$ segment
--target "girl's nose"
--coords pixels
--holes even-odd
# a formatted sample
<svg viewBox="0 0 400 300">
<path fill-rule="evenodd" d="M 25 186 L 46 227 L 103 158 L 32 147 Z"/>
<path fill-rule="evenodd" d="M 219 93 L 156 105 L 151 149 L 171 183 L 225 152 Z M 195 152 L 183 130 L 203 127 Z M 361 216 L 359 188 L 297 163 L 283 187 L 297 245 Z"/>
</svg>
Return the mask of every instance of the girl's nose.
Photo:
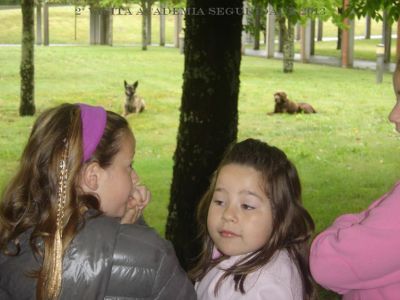
<svg viewBox="0 0 400 300">
<path fill-rule="evenodd" d="M 225 221 L 230 222 L 236 222 L 237 220 L 237 213 L 235 209 L 232 205 L 227 205 L 226 208 L 225 208 L 222 216 Z"/>
<path fill-rule="evenodd" d="M 393 108 L 388 117 L 389 121 L 393 123 L 400 123 L 400 101 L 397 101 Z"/>
</svg>

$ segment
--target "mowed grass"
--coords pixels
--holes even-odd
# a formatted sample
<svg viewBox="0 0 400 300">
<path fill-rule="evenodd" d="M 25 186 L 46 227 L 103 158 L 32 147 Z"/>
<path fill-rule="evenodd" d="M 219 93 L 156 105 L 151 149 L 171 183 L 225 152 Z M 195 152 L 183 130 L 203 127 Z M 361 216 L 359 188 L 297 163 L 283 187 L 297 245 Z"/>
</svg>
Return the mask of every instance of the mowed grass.
<svg viewBox="0 0 400 300">
<path fill-rule="evenodd" d="M 374 71 L 353 70 L 303 64 L 296 64 L 294 74 L 282 74 L 280 61 L 244 56 L 242 63 L 239 108 L 239 139 L 254 137 L 262 139 L 285 150 L 298 167 L 304 185 L 304 202 L 316 221 L 318 231 L 324 228 L 340 213 L 360 210 L 390 187 L 399 175 L 395 157 L 399 149 L 398 137 L 386 117 L 394 102 L 390 74 L 385 74 L 383 85 L 376 85 Z M 139 141 L 135 163 L 145 183 L 149 185 L 154 194 L 154 200 L 147 212 L 151 223 L 163 235 L 171 178 L 172 158 L 175 147 L 182 85 L 183 57 L 176 49 L 164 49 L 153 47 L 146 51 L 131 47 L 36 47 L 36 102 L 38 113 L 51 106 L 64 102 L 85 102 L 104 105 L 108 109 L 122 113 L 122 107 L 124 99 L 123 80 L 139 80 L 139 92 L 146 100 L 148 108 L 145 113 L 127 117 Z M 1 186 L 14 171 L 34 118 L 33 117 L 18 118 L 20 47 L 2 47 L 0 51 L 0 122 L 2 130 L 0 134 Z M 292 100 L 311 102 L 318 112 L 314 115 L 284 115 L 266 116 L 267 112 L 273 110 L 272 94 L 278 90 L 285 90 Z"/>
</svg>

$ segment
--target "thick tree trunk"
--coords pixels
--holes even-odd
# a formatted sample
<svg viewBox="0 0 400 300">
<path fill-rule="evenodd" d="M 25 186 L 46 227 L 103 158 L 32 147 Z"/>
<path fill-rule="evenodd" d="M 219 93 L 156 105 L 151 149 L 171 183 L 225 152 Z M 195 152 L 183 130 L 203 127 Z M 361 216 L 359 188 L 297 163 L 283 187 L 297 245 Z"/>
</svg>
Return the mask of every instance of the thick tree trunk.
<svg viewBox="0 0 400 300">
<path fill-rule="evenodd" d="M 21 0 L 22 20 L 23 24 L 22 29 L 22 38 L 21 61 L 20 69 L 21 83 L 21 95 L 19 113 L 21 116 L 30 115 L 34 115 L 35 111 L 34 96 L 34 0 Z"/>
<path fill-rule="evenodd" d="M 279 23 L 280 31 L 282 32 L 283 48 L 283 70 L 285 73 L 289 73 L 293 72 L 294 50 L 295 25 L 291 24 L 289 20 L 288 20 L 284 17 L 279 17 Z"/>
<path fill-rule="evenodd" d="M 199 253 L 200 249 L 200 242 L 196 239 L 197 227 L 195 220 L 195 211 L 199 200 L 208 186 L 210 177 L 215 169 L 228 145 L 237 138 L 239 78 L 241 55 L 241 42 L 242 18 L 241 14 L 223 15 L 212 15 L 212 10 L 215 6 L 215 0 L 187 0 L 187 7 L 194 9 L 200 14 L 200 8 L 205 15 L 187 14 L 186 19 L 185 42 L 185 57 L 184 78 L 179 129 L 177 139 L 177 145 L 174 156 L 173 178 L 171 188 L 171 196 L 165 237 L 173 242 L 178 257 L 183 267 L 187 269 Z M 242 0 L 219 0 L 218 7 L 242 8 Z"/>
</svg>

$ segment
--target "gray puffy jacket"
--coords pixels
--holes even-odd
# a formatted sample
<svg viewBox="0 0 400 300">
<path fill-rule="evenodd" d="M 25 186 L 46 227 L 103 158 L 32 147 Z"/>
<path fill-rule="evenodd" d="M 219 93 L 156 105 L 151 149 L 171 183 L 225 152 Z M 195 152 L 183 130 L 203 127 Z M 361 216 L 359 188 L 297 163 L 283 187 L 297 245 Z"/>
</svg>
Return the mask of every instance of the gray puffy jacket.
<svg viewBox="0 0 400 300">
<path fill-rule="evenodd" d="M 154 231 L 145 225 L 121 225 L 116 219 L 102 216 L 87 220 L 85 225 L 72 242 L 64 257 L 62 287 L 59 299 L 83 300 L 98 299 L 113 299 L 118 300 L 143 299 L 187 300 L 196 299 L 195 292 L 191 283 L 184 272 L 180 267 L 173 248 L 169 242 L 160 238 Z M 25 233 L 20 237 L 21 249 L 19 256 L 11 257 L 0 255 L 0 300 L 13 299 L 19 300 L 35 299 L 36 285 L 36 280 L 26 275 L 26 272 L 39 269 L 40 263 L 35 260 L 29 245 L 29 234 Z"/>
</svg>

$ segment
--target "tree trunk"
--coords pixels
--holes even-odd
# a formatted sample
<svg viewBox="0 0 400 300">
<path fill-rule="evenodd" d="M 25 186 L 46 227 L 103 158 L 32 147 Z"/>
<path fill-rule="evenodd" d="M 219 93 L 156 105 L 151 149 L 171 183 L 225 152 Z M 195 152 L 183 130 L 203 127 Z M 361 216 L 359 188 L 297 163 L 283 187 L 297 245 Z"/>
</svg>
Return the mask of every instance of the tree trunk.
<svg viewBox="0 0 400 300">
<path fill-rule="evenodd" d="M 340 50 L 342 45 L 341 46 L 342 38 L 342 29 L 339 27 L 337 27 L 337 44 L 336 49 L 339 50 Z M 343 10 L 343 8 L 338 8 L 338 13 L 341 14 L 342 14 Z"/>
<path fill-rule="evenodd" d="M 315 20 L 311 20 L 311 24 L 310 22 L 311 28 L 310 45 L 310 55 L 315 55 L 315 30 L 316 24 Z"/>
<path fill-rule="evenodd" d="M 43 7 L 43 45 L 45 46 L 49 46 L 49 4 L 46 2 L 44 2 Z"/>
<path fill-rule="evenodd" d="M 147 45 L 151 45 L 152 41 L 152 15 L 151 13 L 152 1 L 147 0 L 147 9 L 148 7 L 146 18 L 146 31 Z"/>
<path fill-rule="evenodd" d="M 241 14 L 223 15 L 212 15 L 211 11 L 215 8 L 215 0 L 187 0 L 187 7 L 194 9 L 199 13 L 201 8 L 205 15 L 190 14 L 186 15 L 184 77 L 180 119 L 177 140 L 177 145 L 174 155 L 173 177 L 170 197 L 169 212 L 166 229 L 166 238 L 172 241 L 181 264 L 186 269 L 192 264 L 194 259 L 199 253 L 201 245 L 197 238 L 197 226 L 195 220 L 195 211 L 199 200 L 208 186 L 210 177 L 215 169 L 228 145 L 237 139 L 239 78 L 241 57 L 241 42 L 242 18 Z M 220 0 L 217 6 L 242 9 L 242 0 Z"/>
<path fill-rule="evenodd" d="M 22 29 L 21 63 L 20 67 L 21 85 L 21 95 L 19 111 L 20 116 L 34 115 L 35 111 L 34 96 L 34 0 L 21 0 L 22 20 L 23 24 Z"/>
<path fill-rule="evenodd" d="M 40 1 L 38 1 L 36 8 L 36 43 L 37 45 L 41 45 L 42 43 L 42 5 Z"/>
<path fill-rule="evenodd" d="M 279 26 L 278 44 L 278 51 L 279 53 L 283 53 L 283 34 L 281 26 Z"/>
<path fill-rule="evenodd" d="M 323 20 L 319 18 L 318 21 L 317 37 L 317 41 L 322 41 L 323 39 Z"/>
<path fill-rule="evenodd" d="M 291 24 L 291 22 L 284 17 L 280 16 L 282 17 L 279 17 L 279 22 L 280 32 L 282 33 L 283 47 L 283 70 L 285 73 L 289 73 L 293 72 L 294 50 L 295 25 Z"/>
<path fill-rule="evenodd" d="M 384 63 L 390 63 L 391 53 L 391 36 L 392 32 L 391 27 L 391 22 L 389 21 L 388 14 L 387 10 L 385 10 L 383 14 L 383 18 L 382 37 L 382 42 L 384 45 Z"/>
<path fill-rule="evenodd" d="M 365 18 L 366 22 L 366 28 L 365 35 L 365 39 L 370 39 L 371 37 L 371 18 L 368 14 Z"/>
<path fill-rule="evenodd" d="M 259 5 L 255 5 L 254 8 L 255 8 L 254 13 L 254 45 L 253 49 L 255 50 L 259 50 L 260 48 L 260 29 L 261 25 L 260 20 L 261 19 L 260 10 L 261 10 Z"/>
<path fill-rule="evenodd" d="M 166 14 L 162 13 L 160 15 L 160 46 L 165 46 L 165 26 L 166 20 L 165 15 Z M 163 13 L 163 11 L 166 7 L 165 3 L 161 2 L 160 3 L 160 9 Z"/>
<path fill-rule="evenodd" d="M 147 9 L 146 0 L 141 0 L 141 4 L 143 12 L 142 19 L 142 50 L 147 50 L 147 13 Z"/>
</svg>

